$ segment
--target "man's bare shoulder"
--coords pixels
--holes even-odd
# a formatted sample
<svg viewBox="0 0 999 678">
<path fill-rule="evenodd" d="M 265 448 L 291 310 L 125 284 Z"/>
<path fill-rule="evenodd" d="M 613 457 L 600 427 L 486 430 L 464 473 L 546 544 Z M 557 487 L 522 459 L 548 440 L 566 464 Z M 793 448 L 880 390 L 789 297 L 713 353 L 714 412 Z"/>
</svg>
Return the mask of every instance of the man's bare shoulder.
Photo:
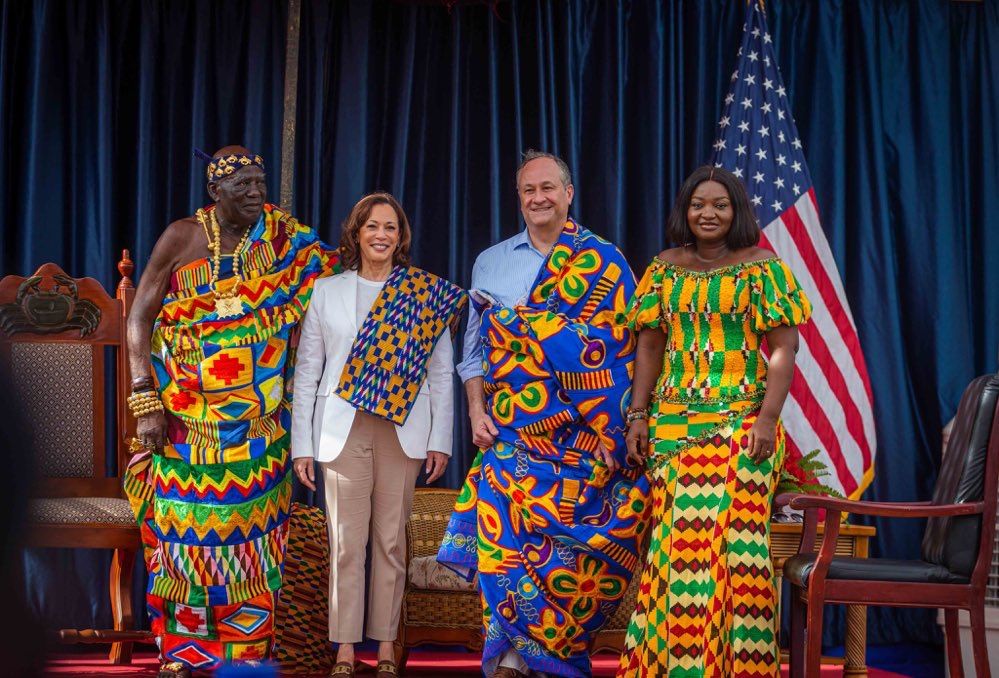
<svg viewBox="0 0 999 678">
<path fill-rule="evenodd" d="M 169 224 L 160 235 L 153 248 L 152 263 L 157 263 L 166 268 L 174 270 L 206 255 L 208 250 L 208 246 L 203 227 L 192 215 L 177 220 Z"/>
<path fill-rule="evenodd" d="M 188 216 L 172 222 L 165 228 L 159 239 L 161 241 L 189 241 L 197 235 L 200 239 L 204 239 L 203 228 L 195 218 L 194 216 Z"/>
</svg>

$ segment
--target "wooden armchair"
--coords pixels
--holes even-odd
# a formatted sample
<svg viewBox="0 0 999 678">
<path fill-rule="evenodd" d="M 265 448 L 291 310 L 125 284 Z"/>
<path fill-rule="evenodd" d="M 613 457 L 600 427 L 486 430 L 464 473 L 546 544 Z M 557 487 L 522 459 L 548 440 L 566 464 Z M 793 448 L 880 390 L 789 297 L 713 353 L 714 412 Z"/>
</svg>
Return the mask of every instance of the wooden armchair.
<svg viewBox="0 0 999 678">
<path fill-rule="evenodd" d="M 415 492 L 412 512 L 406 528 L 406 555 L 407 579 L 401 612 L 399 632 L 396 641 L 401 653 L 399 665 L 403 669 L 410 648 L 425 643 L 460 645 L 479 652 L 483 646 L 482 623 L 482 609 L 476 581 L 470 583 L 448 569 L 437 564 L 435 559 L 458 495 L 458 490 L 419 488 Z"/>
<path fill-rule="evenodd" d="M 29 277 L 10 275 L 0 280 L 0 360 L 10 377 L 16 402 L 22 402 L 36 474 L 25 527 L 25 546 L 45 548 L 114 548 L 110 577 L 110 592 L 115 630 L 126 630 L 132 626 L 131 584 L 134 561 L 140 545 L 139 531 L 127 500 L 123 496 L 120 477 L 128 458 L 126 441 L 136 425 L 124 405 L 129 389 L 125 342 L 125 319 L 135 290 L 129 277 L 134 268 L 126 250 L 117 267 L 122 277 L 114 299 L 92 278 L 73 279 L 55 264 L 45 264 Z M 131 643 L 113 643 L 109 660 L 115 664 L 131 663 Z M 118 475 L 108 476 L 104 468 L 107 449 L 116 454 Z M 106 416 L 106 396 L 113 391 L 114 421 Z M 115 374 L 114 383 L 108 384 L 108 374 Z M 109 370 L 111 360 L 116 369 Z"/>
<path fill-rule="evenodd" d="M 957 611 L 965 608 L 970 614 L 976 674 L 980 678 L 990 676 L 984 624 L 984 596 L 992 556 L 999 477 L 999 375 L 976 378 L 963 394 L 948 448 L 931 501 L 915 503 L 863 502 L 797 494 L 789 499 L 791 507 L 806 512 L 799 553 L 784 563 L 784 575 L 791 583 L 791 677 L 818 677 L 824 603 L 944 608 L 949 676 L 963 676 Z M 889 517 L 930 518 L 923 536 L 921 560 L 862 559 L 834 556 L 843 513 Z M 819 509 L 825 509 L 824 534 L 818 554 L 814 553 Z"/>
</svg>

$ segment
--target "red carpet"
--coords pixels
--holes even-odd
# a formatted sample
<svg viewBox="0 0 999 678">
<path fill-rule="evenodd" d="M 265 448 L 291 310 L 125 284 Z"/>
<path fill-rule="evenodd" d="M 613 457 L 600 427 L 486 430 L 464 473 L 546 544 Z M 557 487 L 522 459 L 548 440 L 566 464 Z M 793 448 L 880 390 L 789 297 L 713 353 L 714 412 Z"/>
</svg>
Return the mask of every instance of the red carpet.
<svg viewBox="0 0 999 678">
<path fill-rule="evenodd" d="M 155 677 L 158 664 L 154 652 L 141 652 L 134 658 L 132 666 L 110 667 L 104 654 L 84 653 L 58 655 L 51 658 L 46 675 L 101 677 L 108 676 Z M 479 678 L 479 655 L 466 653 L 415 650 L 411 653 L 405 672 L 406 676 L 426 677 L 437 676 Z M 595 657 L 593 664 L 595 677 L 613 676 L 617 665 L 617 655 L 601 654 Z M 901 674 L 871 669 L 868 674 L 870 678 L 900 678 Z M 823 676 L 833 677 L 842 675 L 842 668 L 837 666 L 823 667 Z M 374 665 L 374 653 L 359 653 L 360 659 Z M 782 674 L 787 675 L 786 665 Z M 370 675 L 375 674 L 372 668 Z"/>
</svg>

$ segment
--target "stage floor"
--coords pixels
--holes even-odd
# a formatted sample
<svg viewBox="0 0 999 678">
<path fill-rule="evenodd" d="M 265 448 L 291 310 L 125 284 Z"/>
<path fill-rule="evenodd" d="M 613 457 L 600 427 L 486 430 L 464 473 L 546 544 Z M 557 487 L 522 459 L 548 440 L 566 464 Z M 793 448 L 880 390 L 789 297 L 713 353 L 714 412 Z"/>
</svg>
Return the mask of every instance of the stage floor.
<svg viewBox="0 0 999 678">
<path fill-rule="evenodd" d="M 131 665 L 118 667 L 109 666 L 105 654 L 83 653 L 54 655 L 49 661 L 46 675 L 61 676 L 114 677 L 118 678 L 127 677 L 144 678 L 156 675 L 158 665 L 155 654 L 151 652 L 139 652 Z M 479 655 L 461 652 L 423 651 L 415 650 L 411 653 L 404 675 L 427 678 L 435 676 L 478 678 L 481 674 L 479 667 Z M 594 677 L 612 677 L 617 666 L 617 655 L 599 654 L 593 659 Z M 901 678 L 903 674 L 871 669 L 868 678 Z M 359 658 L 371 665 L 370 675 L 374 675 L 375 654 L 371 652 L 359 652 Z M 823 676 L 833 677 L 842 675 L 842 667 L 823 667 Z M 289 674 L 304 678 L 305 674 Z M 782 674 L 787 675 L 786 665 Z"/>
</svg>

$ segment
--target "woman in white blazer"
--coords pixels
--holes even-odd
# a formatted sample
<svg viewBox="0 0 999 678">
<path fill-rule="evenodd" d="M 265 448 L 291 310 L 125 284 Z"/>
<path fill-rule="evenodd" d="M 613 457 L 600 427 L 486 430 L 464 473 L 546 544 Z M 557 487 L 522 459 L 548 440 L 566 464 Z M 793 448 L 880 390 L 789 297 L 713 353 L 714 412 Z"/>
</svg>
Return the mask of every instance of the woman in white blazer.
<svg viewBox="0 0 999 678">
<path fill-rule="evenodd" d="M 372 544 L 371 581 L 368 590 L 367 636 L 379 641 L 379 678 L 397 675 L 393 651 L 405 582 L 405 529 L 420 468 L 425 467 L 428 483 L 442 476 L 451 454 L 453 407 L 453 350 L 451 333 L 467 296 L 447 281 L 409 265 L 410 227 L 402 207 L 390 194 L 374 193 L 360 200 L 344 224 L 341 242 L 342 273 L 317 281 L 302 328 L 294 379 L 292 446 L 295 474 L 309 489 L 315 489 L 315 461 L 323 475 L 332 561 L 329 596 L 330 640 L 339 645 L 332 676 L 353 676 L 354 644 L 361 641 L 365 604 L 365 553 L 370 534 Z"/>
</svg>

